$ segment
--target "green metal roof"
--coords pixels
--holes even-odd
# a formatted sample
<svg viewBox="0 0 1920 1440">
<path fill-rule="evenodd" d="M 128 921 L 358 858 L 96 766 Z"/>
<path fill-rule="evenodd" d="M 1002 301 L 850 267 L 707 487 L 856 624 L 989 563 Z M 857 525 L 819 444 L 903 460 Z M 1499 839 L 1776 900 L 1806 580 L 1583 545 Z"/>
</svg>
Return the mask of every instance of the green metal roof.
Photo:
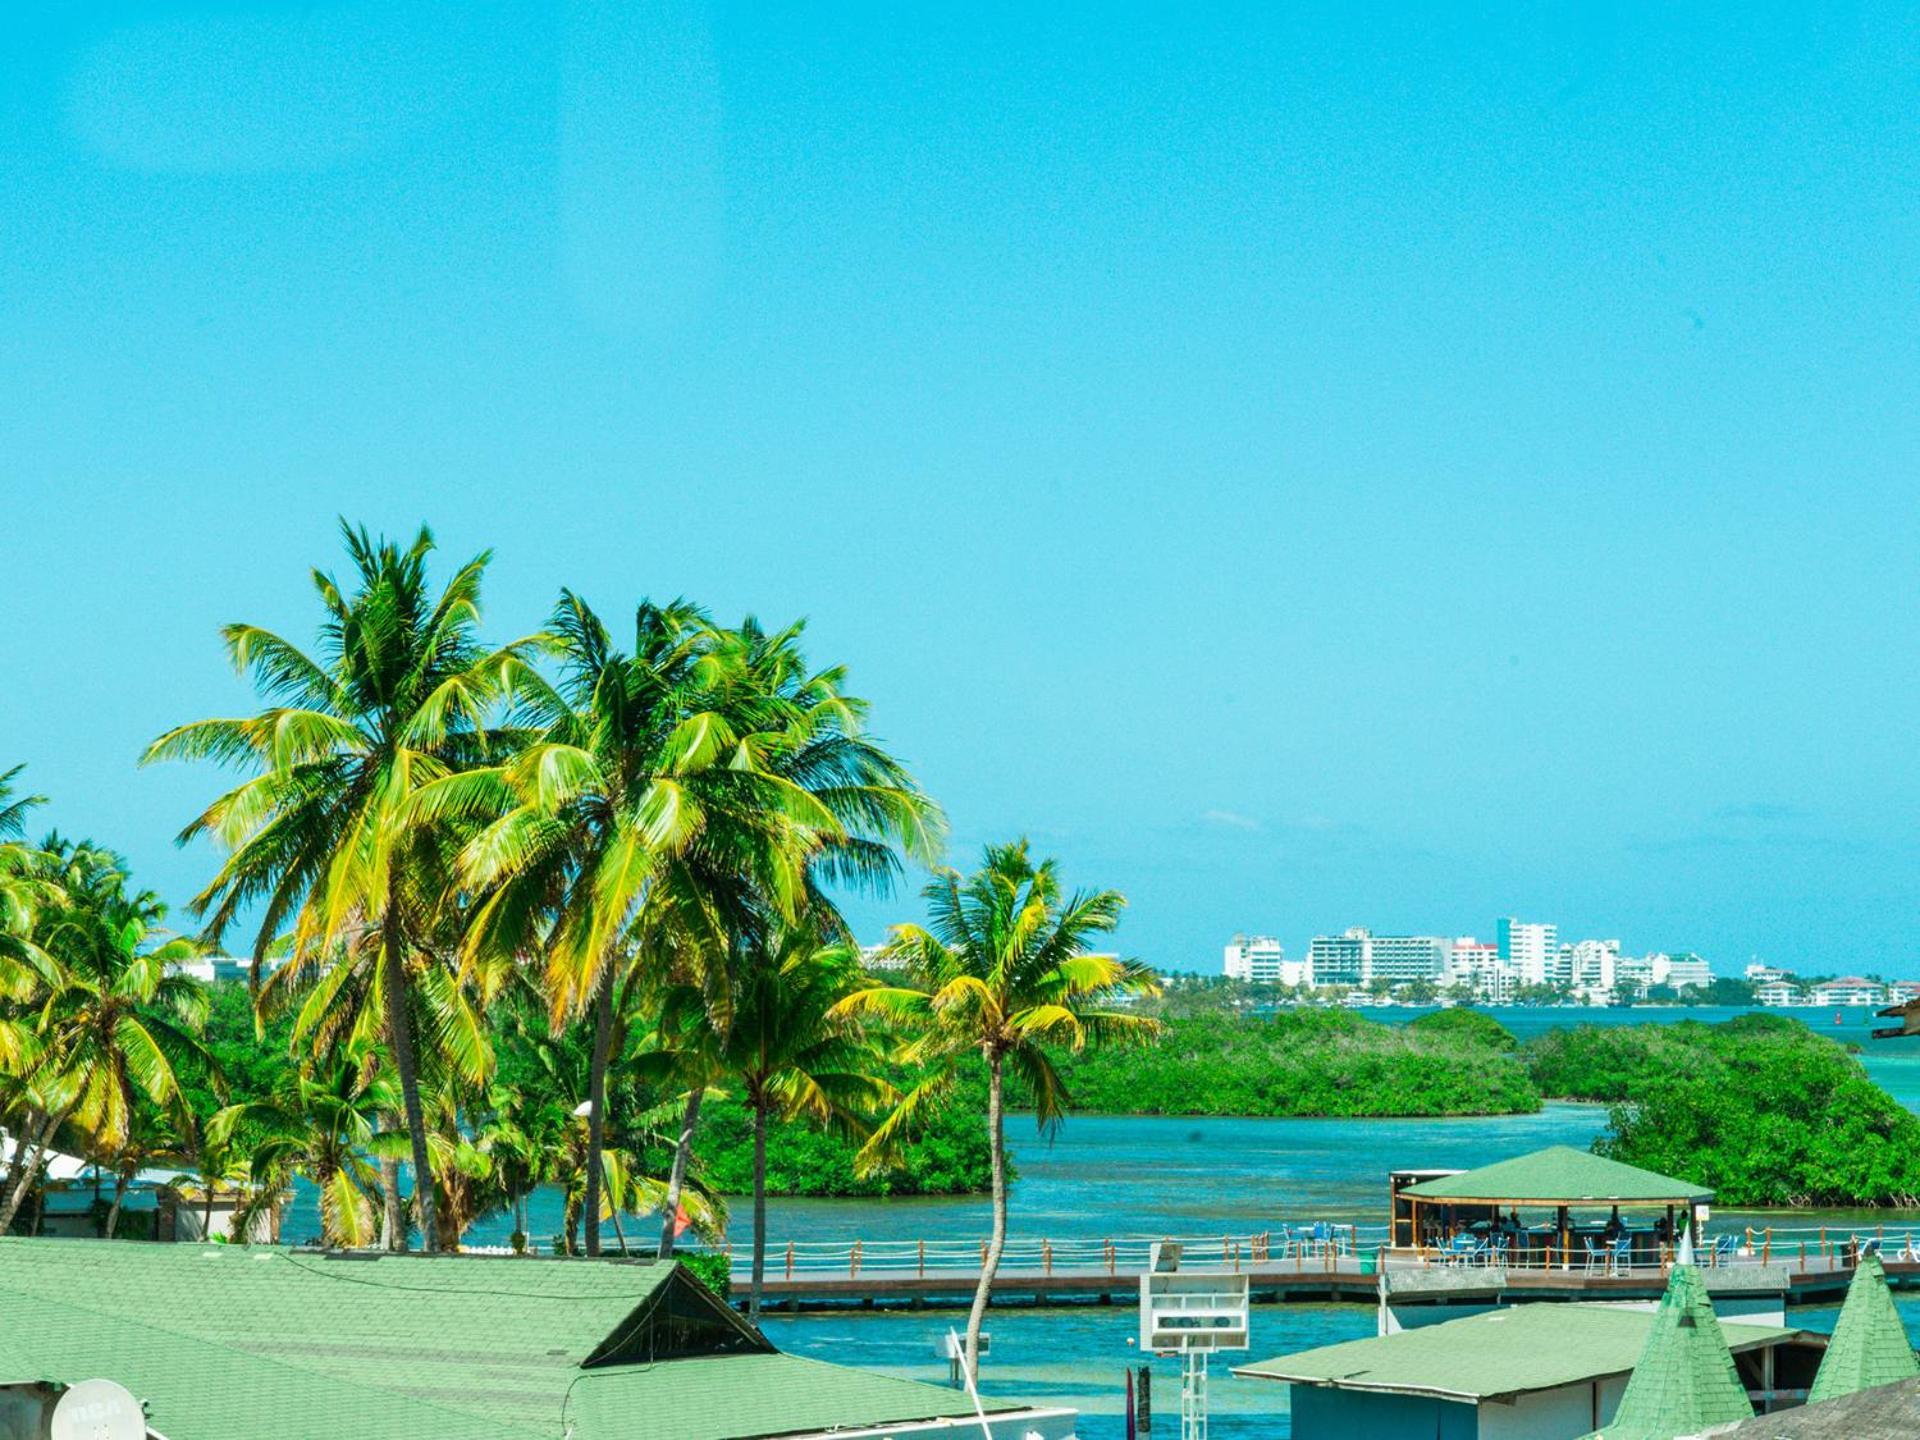
<svg viewBox="0 0 1920 1440">
<path fill-rule="evenodd" d="M 1697 1183 L 1665 1176 L 1569 1146 L 1555 1146 L 1471 1170 L 1408 1186 L 1399 1193 L 1421 1199 L 1502 1204 L 1564 1204 L 1585 1205 L 1689 1203 L 1711 1201 L 1713 1192 Z"/>
<path fill-rule="evenodd" d="M 332 1440 L 348 1430 L 359 1440 L 554 1440 L 571 1421 L 573 1440 L 737 1440 L 972 1413 L 964 1393 L 783 1355 L 674 1265 L 417 1256 L 351 1258 L 264 1248 L 0 1238 L 0 1367 L 10 1379 L 115 1378 L 149 1403 L 155 1429 L 173 1440 Z"/>
<path fill-rule="evenodd" d="M 1809 1404 L 1920 1376 L 1920 1368 L 1888 1287 L 1880 1257 L 1871 1255 L 1863 1257 L 1852 1279 L 1837 1324 L 1808 1397 Z"/>
<path fill-rule="evenodd" d="M 1611 1305 L 1549 1302 L 1503 1308 L 1388 1335 L 1331 1345 L 1235 1368 L 1236 1375 L 1350 1389 L 1422 1394 L 1468 1402 L 1505 1399 L 1518 1394 L 1583 1382 L 1631 1370 L 1646 1348 L 1656 1320 L 1654 1312 Z M 1725 1328 L 1730 1341 L 1741 1351 L 1791 1338 L 1800 1332 L 1773 1326 L 1730 1324 Z"/>
<path fill-rule="evenodd" d="M 1730 1334 L 1724 1335 L 1697 1267 L 1676 1266 L 1614 1417 L 1599 1434 L 1607 1440 L 1666 1440 L 1698 1434 L 1711 1426 L 1748 1419 L 1755 1414 L 1730 1352 Z"/>
</svg>

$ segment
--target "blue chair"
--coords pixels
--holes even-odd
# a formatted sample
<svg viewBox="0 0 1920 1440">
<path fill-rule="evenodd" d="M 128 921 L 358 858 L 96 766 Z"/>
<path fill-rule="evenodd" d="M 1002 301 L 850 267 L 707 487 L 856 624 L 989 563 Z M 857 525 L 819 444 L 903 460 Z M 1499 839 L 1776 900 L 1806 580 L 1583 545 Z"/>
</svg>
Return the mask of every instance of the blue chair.
<svg viewBox="0 0 1920 1440">
<path fill-rule="evenodd" d="M 1711 1252 L 1711 1263 L 1716 1266 L 1722 1264 L 1737 1253 L 1741 1237 L 1734 1234 L 1724 1234 L 1713 1238 Z"/>
<path fill-rule="evenodd" d="M 1631 1267 L 1632 1253 L 1632 1244 L 1630 1235 L 1622 1234 L 1608 1244 L 1608 1274 L 1618 1274 Z"/>
<path fill-rule="evenodd" d="M 1581 1238 L 1585 1254 L 1584 1272 L 1590 1276 L 1598 1270 L 1610 1272 L 1610 1252 L 1596 1243 L 1593 1237 L 1584 1234 Z"/>
</svg>

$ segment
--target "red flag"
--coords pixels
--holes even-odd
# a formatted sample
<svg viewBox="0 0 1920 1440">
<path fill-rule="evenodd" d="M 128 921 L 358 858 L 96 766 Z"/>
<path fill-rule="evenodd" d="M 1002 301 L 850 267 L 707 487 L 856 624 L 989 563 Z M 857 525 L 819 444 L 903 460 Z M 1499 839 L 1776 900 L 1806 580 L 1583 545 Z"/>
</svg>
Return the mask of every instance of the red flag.
<svg viewBox="0 0 1920 1440">
<path fill-rule="evenodd" d="M 689 1229 L 692 1223 L 691 1219 L 683 1202 L 677 1204 L 674 1218 L 673 1233 L 676 1240 Z"/>
</svg>

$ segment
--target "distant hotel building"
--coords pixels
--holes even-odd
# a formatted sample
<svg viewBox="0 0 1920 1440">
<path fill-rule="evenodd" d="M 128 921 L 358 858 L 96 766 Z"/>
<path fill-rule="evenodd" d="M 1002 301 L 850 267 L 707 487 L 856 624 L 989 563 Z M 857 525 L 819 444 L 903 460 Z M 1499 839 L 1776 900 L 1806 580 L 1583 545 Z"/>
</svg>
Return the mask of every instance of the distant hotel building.
<svg viewBox="0 0 1920 1440">
<path fill-rule="evenodd" d="M 1559 951 L 1557 925 L 1551 924 L 1524 923 L 1510 916 L 1496 920 L 1496 943 L 1500 960 L 1513 972 L 1517 985 L 1547 984 L 1565 978 L 1559 971 Z"/>
<path fill-rule="evenodd" d="M 1440 982 L 1447 972 L 1449 941 L 1439 936 L 1377 936 L 1364 927 L 1354 927 L 1337 936 L 1317 936 L 1310 943 L 1307 964 L 1312 984 L 1364 987 L 1379 979 L 1398 985 L 1418 980 Z"/>
<path fill-rule="evenodd" d="M 1498 948 L 1493 942 L 1483 942 L 1472 936 L 1456 937 L 1450 942 L 1446 976 L 1448 985 L 1470 985 L 1476 999 L 1496 1005 L 1509 1003 L 1513 997 L 1514 986 L 1513 973 L 1499 958 Z"/>
<path fill-rule="evenodd" d="M 1885 987 L 1874 981 L 1860 977 L 1843 977 L 1813 987 L 1810 993 L 1811 1003 L 1820 1006 L 1876 1006 L 1888 1003 Z"/>
<path fill-rule="evenodd" d="M 1224 972 L 1227 978 L 1250 983 L 1282 984 L 1292 986 L 1311 982 L 1310 962 L 1285 960 L 1283 944 L 1276 937 L 1237 935 L 1224 949 Z"/>
<path fill-rule="evenodd" d="M 1756 984 L 1754 993 L 1756 1004 L 1768 1007 L 1789 1007 L 1803 1004 L 1805 999 L 1798 985 L 1787 979 L 1770 979 Z"/>
</svg>

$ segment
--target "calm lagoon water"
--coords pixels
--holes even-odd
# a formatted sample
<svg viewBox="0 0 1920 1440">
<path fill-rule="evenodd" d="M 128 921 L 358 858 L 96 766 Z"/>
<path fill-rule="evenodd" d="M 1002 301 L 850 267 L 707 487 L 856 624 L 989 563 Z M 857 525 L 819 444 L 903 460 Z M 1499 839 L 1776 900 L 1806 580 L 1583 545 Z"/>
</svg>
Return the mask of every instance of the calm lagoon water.
<svg viewBox="0 0 1920 1440">
<path fill-rule="evenodd" d="M 1382 1219 L 1386 1170 L 1401 1165 L 1463 1168 L 1558 1142 L 1586 1147 L 1605 1126 L 1604 1108 L 1556 1103 L 1531 1116 L 1421 1120 L 1235 1120 L 1076 1116 L 1049 1141 L 1016 1122 L 1012 1135 L 1020 1175 L 1012 1219 L 1017 1232 L 1031 1237 L 1245 1232 L 1285 1219 Z M 982 1371 L 986 1389 L 1009 1398 L 1071 1405 L 1082 1411 L 1084 1440 L 1117 1440 L 1124 1432 L 1123 1368 L 1141 1359 L 1129 1345 L 1137 1324 L 1130 1306 L 990 1311 L 994 1348 Z M 963 1316 L 947 1312 L 831 1312 L 769 1318 L 766 1331 L 783 1348 L 933 1382 L 946 1377 L 934 1345 Z M 986 1205 L 974 1200 L 786 1201 L 771 1202 L 770 1231 L 783 1239 L 978 1236 L 986 1224 Z M 1366 1305 L 1255 1306 L 1249 1359 L 1373 1334 L 1376 1316 Z M 1232 1378 L 1217 1360 L 1210 1391 L 1217 1440 L 1289 1436 L 1284 1385 Z M 1864 1045 L 1863 1062 L 1875 1079 L 1909 1107 L 1920 1111 L 1920 1042 L 1870 1042 L 1861 1011 L 1847 1011 L 1837 1027 L 1831 1010 L 1791 1012 L 1825 1034 Z M 1526 1008 L 1494 1012 L 1521 1039 L 1566 1024 L 1728 1020 L 1734 1009 L 1667 1007 L 1601 1011 Z M 1177 1433 L 1178 1366 L 1161 1360 L 1155 1364 L 1156 1434 Z M 1888 1212 L 1752 1217 L 1762 1223 L 1869 1225 L 1896 1218 Z M 1831 1330 L 1836 1307 L 1806 1307 L 1793 1312 L 1794 1324 Z M 1910 1329 L 1920 1332 L 1920 1296 L 1899 1302 Z M 1387 1022 L 1404 1022 L 1420 1012 L 1396 1008 L 1369 1012 Z M 1741 1224 L 1746 1217 L 1724 1212 L 1717 1221 Z"/>
</svg>

